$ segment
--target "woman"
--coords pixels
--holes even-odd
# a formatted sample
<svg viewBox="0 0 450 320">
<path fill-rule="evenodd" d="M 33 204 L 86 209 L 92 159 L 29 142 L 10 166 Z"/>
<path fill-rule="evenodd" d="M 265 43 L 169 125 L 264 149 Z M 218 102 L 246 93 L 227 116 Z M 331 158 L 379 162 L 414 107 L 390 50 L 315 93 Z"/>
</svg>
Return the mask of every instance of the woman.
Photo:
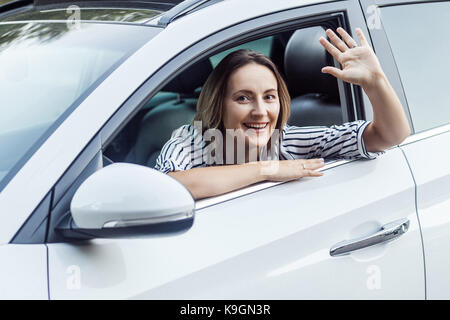
<svg viewBox="0 0 450 320">
<path fill-rule="evenodd" d="M 231 53 L 222 60 L 206 81 L 199 98 L 194 125 L 186 125 L 174 131 L 171 138 L 163 147 L 155 168 L 172 176 L 184 184 L 196 199 L 218 195 L 262 181 L 288 181 L 308 176 L 317 177 L 323 174 L 317 170 L 324 166 L 323 157 L 364 158 L 373 159 L 385 149 L 402 142 L 410 133 L 409 125 L 399 100 L 382 70 L 377 58 L 365 38 L 360 28 L 355 29 L 361 46 L 342 28 L 338 28 L 339 38 L 330 28 L 326 32 L 333 44 L 322 37 L 318 40 L 341 65 L 342 69 L 326 66 L 321 70 L 342 80 L 361 86 L 371 101 L 373 108 L 373 122 L 367 122 L 361 120 L 330 127 L 295 127 L 286 124 L 289 114 L 290 99 L 285 83 L 273 63 L 261 54 L 247 50 L 239 50 Z"/>
</svg>

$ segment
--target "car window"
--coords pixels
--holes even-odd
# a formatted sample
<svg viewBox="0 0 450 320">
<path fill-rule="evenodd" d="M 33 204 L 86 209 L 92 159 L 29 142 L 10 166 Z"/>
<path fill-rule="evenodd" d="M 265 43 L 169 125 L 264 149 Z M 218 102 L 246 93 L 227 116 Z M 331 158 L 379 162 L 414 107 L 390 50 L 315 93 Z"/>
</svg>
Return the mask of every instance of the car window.
<svg viewBox="0 0 450 320">
<path fill-rule="evenodd" d="M 381 17 L 400 75 L 415 130 L 419 132 L 445 124 L 450 122 L 448 80 L 450 72 L 450 65 L 447 60 L 450 55 L 450 42 L 446 39 L 450 29 L 450 2 L 431 2 L 425 3 L 381 7 Z"/>
<path fill-rule="evenodd" d="M 23 158 L 31 150 L 63 120 L 82 101 L 84 97 L 96 87 L 104 77 L 116 67 L 125 57 L 133 52 L 158 32 L 157 28 L 123 25 L 82 23 L 77 27 L 70 27 L 64 23 L 30 22 L 26 23 L 0 23 L 0 190 L 5 183 L 2 179 L 13 174 L 20 168 Z"/>
</svg>

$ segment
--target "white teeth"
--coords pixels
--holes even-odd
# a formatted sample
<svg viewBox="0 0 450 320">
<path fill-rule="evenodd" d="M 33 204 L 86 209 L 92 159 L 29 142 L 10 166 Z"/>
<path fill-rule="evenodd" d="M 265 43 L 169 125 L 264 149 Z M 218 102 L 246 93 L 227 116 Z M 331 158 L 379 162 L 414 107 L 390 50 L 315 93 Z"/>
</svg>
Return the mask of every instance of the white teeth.
<svg viewBox="0 0 450 320">
<path fill-rule="evenodd" d="M 267 126 L 267 122 L 266 124 L 245 124 L 247 127 L 257 129 L 261 129 L 266 127 Z"/>
</svg>

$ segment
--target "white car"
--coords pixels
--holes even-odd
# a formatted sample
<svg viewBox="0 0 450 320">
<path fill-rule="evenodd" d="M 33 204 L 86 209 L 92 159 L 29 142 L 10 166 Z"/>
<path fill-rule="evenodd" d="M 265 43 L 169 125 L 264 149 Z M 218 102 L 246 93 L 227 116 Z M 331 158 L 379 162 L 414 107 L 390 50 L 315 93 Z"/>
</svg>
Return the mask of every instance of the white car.
<svg viewBox="0 0 450 320">
<path fill-rule="evenodd" d="M 407 0 L 347 0 L 343 1 L 291 0 L 157 1 L 95 1 L 75 2 L 44 0 L 8 2 L 0 7 L 0 299 L 436 299 L 450 299 L 450 119 L 449 104 L 450 42 L 444 40 L 450 28 L 450 1 L 411 3 Z M 328 159 L 323 176 L 282 183 L 265 182 L 213 198 L 194 201 L 188 191 L 172 177 L 152 169 L 157 155 L 173 130 L 192 120 L 201 86 L 212 69 L 228 51 L 243 47 L 263 52 L 273 60 L 286 79 L 292 99 L 290 124 L 302 126 L 331 125 L 360 119 L 373 121 L 370 102 L 360 88 L 319 72 L 322 66 L 336 64 L 317 40 L 326 29 L 341 26 L 352 34 L 357 26 L 366 34 L 407 113 L 413 135 L 374 160 Z"/>
</svg>

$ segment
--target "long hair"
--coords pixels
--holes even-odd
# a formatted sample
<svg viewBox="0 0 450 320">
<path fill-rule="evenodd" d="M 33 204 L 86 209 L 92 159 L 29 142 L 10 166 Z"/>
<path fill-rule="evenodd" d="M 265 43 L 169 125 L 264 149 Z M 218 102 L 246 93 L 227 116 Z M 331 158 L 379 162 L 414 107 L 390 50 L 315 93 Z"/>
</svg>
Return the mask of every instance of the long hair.
<svg viewBox="0 0 450 320">
<path fill-rule="evenodd" d="M 201 121 L 203 131 L 210 129 L 219 129 L 223 132 L 225 128 L 223 128 L 224 103 L 228 81 L 232 73 L 238 69 L 250 63 L 255 63 L 266 67 L 271 70 L 277 80 L 279 101 L 280 101 L 280 111 L 277 122 L 276 129 L 281 130 L 286 123 L 290 113 L 290 98 L 287 86 L 274 63 L 268 58 L 262 54 L 254 51 L 244 49 L 240 49 L 229 54 L 219 63 L 209 76 L 201 91 L 197 105 L 197 112 L 193 121 Z"/>
</svg>

